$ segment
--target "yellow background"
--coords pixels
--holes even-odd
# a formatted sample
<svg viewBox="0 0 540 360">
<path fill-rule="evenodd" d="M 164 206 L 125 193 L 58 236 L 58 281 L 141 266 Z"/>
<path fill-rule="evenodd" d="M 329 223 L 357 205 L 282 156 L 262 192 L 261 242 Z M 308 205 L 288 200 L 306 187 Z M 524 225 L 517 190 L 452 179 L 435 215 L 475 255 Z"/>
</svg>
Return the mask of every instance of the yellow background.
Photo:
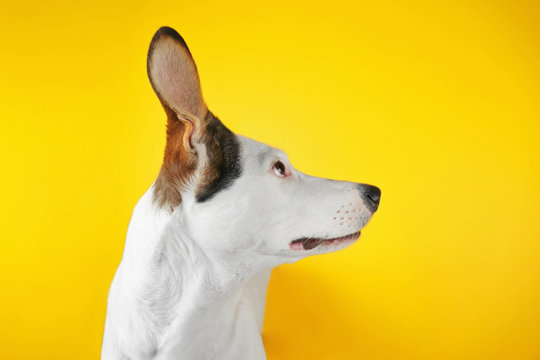
<svg viewBox="0 0 540 360">
<path fill-rule="evenodd" d="M 344 251 L 276 268 L 270 284 L 263 335 L 269 359 L 540 359 L 540 9 L 537 2 L 517 1 L 295 1 L 252 2 L 230 1 L 155 2 L 150 1 L 0 1 L 0 151 L 1 161 L 0 240 L 0 359 L 95 359 L 99 357 L 108 288 L 122 251 L 126 229 L 132 208 L 157 175 L 164 146 L 164 114 L 148 82 L 145 71 L 146 51 L 153 33 L 162 25 L 174 26 L 186 39 L 198 65 L 207 104 L 232 130 L 286 150 L 297 169 L 314 175 L 376 184 L 383 190 L 381 208 L 356 244 Z"/>
</svg>

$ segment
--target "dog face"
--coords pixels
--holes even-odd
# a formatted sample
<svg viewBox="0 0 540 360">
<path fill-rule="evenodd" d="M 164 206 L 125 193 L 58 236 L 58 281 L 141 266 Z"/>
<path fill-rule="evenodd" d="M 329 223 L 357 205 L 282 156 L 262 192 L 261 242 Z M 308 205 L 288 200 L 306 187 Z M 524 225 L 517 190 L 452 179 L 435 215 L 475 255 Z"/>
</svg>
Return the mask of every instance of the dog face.
<svg viewBox="0 0 540 360">
<path fill-rule="evenodd" d="M 154 196 L 158 206 L 178 213 L 185 233 L 203 249 L 209 252 L 230 253 L 231 257 L 255 258 L 273 265 L 294 261 L 305 256 L 339 250 L 354 242 L 377 208 L 380 200 L 380 190 L 374 186 L 312 177 L 295 170 L 283 151 L 230 132 L 207 108 L 203 100 L 197 69 L 186 44 L 177 32 L 169 28 L 161 28 L 152 39 L 148 56 L 148 74 L 153 87 L 168 116 L 167 143 L 162 169 L 154 186 Z"/>
</svg>

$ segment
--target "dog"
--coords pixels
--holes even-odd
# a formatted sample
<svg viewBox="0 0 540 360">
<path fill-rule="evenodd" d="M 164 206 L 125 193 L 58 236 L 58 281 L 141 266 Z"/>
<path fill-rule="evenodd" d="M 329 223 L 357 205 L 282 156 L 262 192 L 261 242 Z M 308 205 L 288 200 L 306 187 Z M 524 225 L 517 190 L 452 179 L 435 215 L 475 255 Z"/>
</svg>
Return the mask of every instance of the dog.
<svg viewBox="0 0 540 360">
<path fill-rule="evenodd" d="M 110 287 L 102 350 L 102 359 L 157 359 L 185 359 L 194 360 L 217 359 L 266 359 L 261 333 L 267 286 L 272 268 L 283 263 L 291 263 L 308 256 L 340 250 L 353 243 L 379 206 L 381 192 L 376 186 L 312 177 L 295 170 L 283 151 L 233 133 L 208 109 L 203 99 L 196 65 L 183 38 L 173 28 L 161 27 L 154 36 L 148 50 L 147 71 L 151 84 L 167 115 L 167 140 L 162 167 L 156 180 L 135 206 L 129 225 L 123 256 Z"/>
</svg>

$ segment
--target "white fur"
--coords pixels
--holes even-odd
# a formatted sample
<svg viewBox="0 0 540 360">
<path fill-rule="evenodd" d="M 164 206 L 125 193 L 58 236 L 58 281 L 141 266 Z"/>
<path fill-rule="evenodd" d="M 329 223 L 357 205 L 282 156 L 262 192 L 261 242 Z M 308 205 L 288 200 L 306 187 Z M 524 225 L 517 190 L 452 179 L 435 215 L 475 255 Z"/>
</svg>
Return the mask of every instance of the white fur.
<svg viewBox="0 0 540 360">
<path fill-rule="evenodd" d="M 335 238 L 356 232 L 368 222 L 372 213 L 366 206 L 355 183 L 335 181 L 312 177 L 294 170 L 283 152 L 239 135 L 242 175 L 227 188 L 218 192 L 208 201 L 198 203 L 189 189 L 183 192 L 181 205 L 172 212 L 157 207 L 153 199 L 153 186 L 148 190 L 136 205 L 128 230 L 123 257 L 110 289 L 102 353 L 102 359 L 266 359 L 261 336 L 266 290 L 272 268 L 282 263 L 290 263 L 307 256 L 337 250 L 348 246 L 351 242 L 321 245 L 311 250 L 292 250 L 290 241 L 305 237 Z M 282 161 L 291 174 L 284 178 L 275 175 L 272 168 L 276 160 Z"/>
</svg>

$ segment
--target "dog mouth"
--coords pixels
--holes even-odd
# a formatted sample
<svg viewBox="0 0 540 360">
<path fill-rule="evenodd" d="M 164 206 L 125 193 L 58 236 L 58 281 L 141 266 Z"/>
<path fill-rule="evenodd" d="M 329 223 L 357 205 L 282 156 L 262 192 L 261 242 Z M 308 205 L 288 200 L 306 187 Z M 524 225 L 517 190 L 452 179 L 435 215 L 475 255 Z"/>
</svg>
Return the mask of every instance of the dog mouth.
<svg viewBox="0 0 540 360">
<path fill-rule="evenodd" d="M 315 248 L 320 245 L 325 246 L 336 245 L 351 241 L 357 240 L 362 232 L 357 230 L 357 232 L 341 237 L 325 239 L 326 238 L 302 238 L 295 240 L 290 243 L 290 248 L 293 250 L 310 250 Z"/>
</svg>

